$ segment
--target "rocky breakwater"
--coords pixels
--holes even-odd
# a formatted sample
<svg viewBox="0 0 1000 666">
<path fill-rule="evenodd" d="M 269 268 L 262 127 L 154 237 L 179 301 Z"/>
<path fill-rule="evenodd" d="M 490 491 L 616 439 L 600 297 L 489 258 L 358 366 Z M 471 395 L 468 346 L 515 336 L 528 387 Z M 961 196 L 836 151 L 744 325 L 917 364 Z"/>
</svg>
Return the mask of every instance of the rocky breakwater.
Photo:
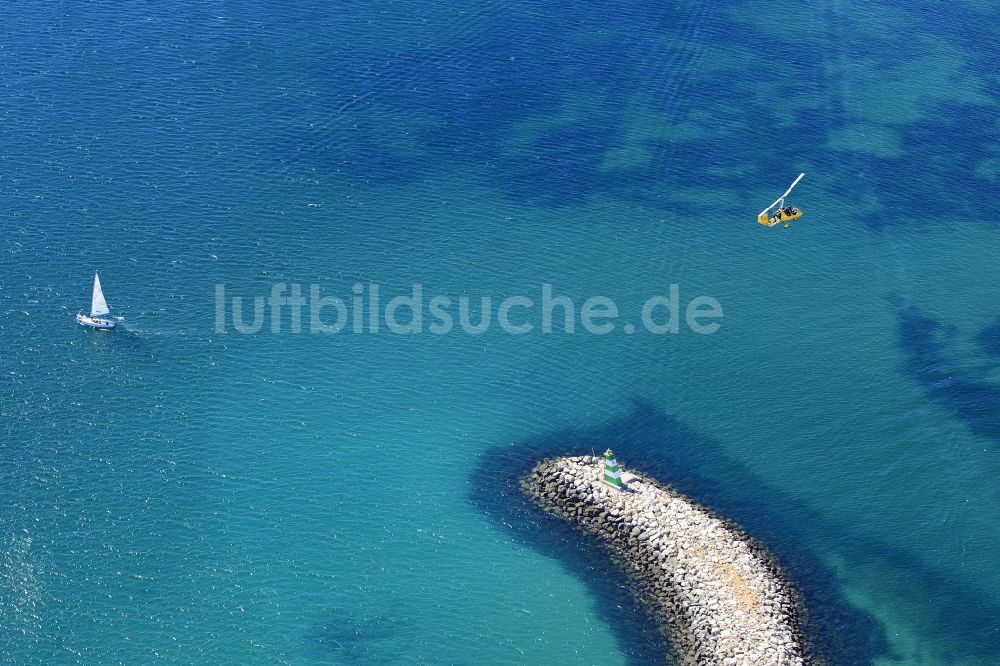
<svg viewBox="0 0 1000 666">
<path fill-rule="evenodd" d="M 545 509 L 559 515 L 600 538 L 622 561 L 657 621 L 667 633 L 680 664 L 704 666 L 799 666 L 807 663 L 796 626 L 796 610 L 791 591 L 775 567 L 747 535 L 689 499 L 638 473 L 622 473 L 623 490 L 604 483 L 604 461 L 596 456 L 554 458 L 539 463 L 522 482 L 523 489 Z"/>
</svg>

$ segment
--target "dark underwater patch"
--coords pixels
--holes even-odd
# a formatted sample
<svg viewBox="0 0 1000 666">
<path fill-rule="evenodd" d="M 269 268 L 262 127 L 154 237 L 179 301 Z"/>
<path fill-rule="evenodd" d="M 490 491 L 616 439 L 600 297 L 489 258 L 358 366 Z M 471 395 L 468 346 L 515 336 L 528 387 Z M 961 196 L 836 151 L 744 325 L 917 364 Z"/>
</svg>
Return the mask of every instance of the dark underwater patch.
<svg viewBox="0 0 1000 666">
<path fill-rule="evenodd" d="M 928 99 L 922 120 L 902 123 L 891 114 L 863 113 L 843 91 L 852 87 L 841 65 L 863 56 L 854 66 L 870 70 L 929 55 L 942 31 L 966 62 L 957 88 L 982 85 L 986 96 L 998 97 L 1000 85 L 970 68 L 980 61 L 982 43 L 968 38 L 979 31 L 971 11 L 957 8 L 948 21 L 913 18 L 914 39 L 856 23 L 867 19 L 847 13 L 817 12 L 810 30 L 796 36 L 796 49 L 768 50 L 743 16 L 719 6 L 676 6 L 643 2 L 627 7 L 550 3 L 531 12 L 510 8 L 476 16 L 467 36 L 383 51 L 370 44 L 346 59 L 330 36 L 332 65 L 323 71 L 315 99 L 338 122 L 290 136 L 268 137 L 266 152 L 284 164 L 293 163 L 374 185 L 405 183 L 458 170 L 476 175 L 514 200 L 542 206 L 569 206 L 598 195 L 662 206 L 671 186 L 709 186 L 739 191 L 773 186 L 776 170 L 822 173 L 824 190 L 842 199 L 846 211 L 862 195 L 882 202 L 880 213 L 850 212 L 850 220 L 873 229 L 938 222 L 942 217 L 1000 219 L 1000 203 L 981 194 L 974 168 L 995 141 L 993 110 L 967 101 Z M 652 134 L 638 140 L 652 158 L 608 172 L 599 168 L 608 150 L 624 145 L 633 119 L 630 103 L 637 94 L 669 124 L 698 120 L 706 134 L 699 139 L 669 140 Z M 899 135 L 900 155 L 829 148 L 831 132 L 858 124 Z M 543 128 L 527 147 L 511 152 L 510 134 L 523 123 L 562 115 L 573 104 L 578 114 L 567 122 Z M 742 69 L 722 69 L 706 64 L 720 47 L 743 49 L 761 60 Z M 815 105 L 795 106 L 800 95 L 810 96 Z M 742 176 L 712 177 L 717 168 Z M 670 203 L 671 212 L 685 212 L 685 204 Z M 381 118 L 391 120 L 389 134 L 383 133 Z"/>
<path fill-rule="evenodd" d="M 991 325 L 983 329 L 977 336 L 977 341 L 984 352 L 985 353 L 992 356 L 1000 357 L 1000 322 Z"/>
<path fill-rule="evenodd" d="M 948 340 L 955 333 L 952 328 L 924 314 L 914 306 L 908 306 L 897 311 L 899 343 L 907 358 L 905 368 L 906 372 L 923 387 L 928 398 L 961 421 L 976 434 L 1000 444 L 1000 385 L 978 381 L 965 375 L 962 369 L 949 361 L 945 352 Z M 987 353 L 995 354 L 998 348 L 1000 329 L 996 324 L 983 330 L 977 338 Z"/>
<path fill-rule="evenodd" d="M 382 613 L 368 613 L 339 610 L 328 611 L 325 621 L 313 625 L 303 636 L 303 650 L 308 657 L 318 659 L 334 659 L 332 663 L 351 664 L 389 663 L 398 658 L 398 646 L 390 644 L 383 648 L 380 643 L 394 639 L 408 622 L 408 618 Z"/>
</svg>

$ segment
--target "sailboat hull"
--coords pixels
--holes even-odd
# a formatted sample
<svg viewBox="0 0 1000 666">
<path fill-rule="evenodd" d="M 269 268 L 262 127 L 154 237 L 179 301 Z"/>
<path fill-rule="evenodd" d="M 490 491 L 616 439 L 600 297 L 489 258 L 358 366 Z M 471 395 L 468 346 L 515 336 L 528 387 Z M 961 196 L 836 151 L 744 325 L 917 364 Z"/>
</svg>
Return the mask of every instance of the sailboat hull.
<svg viewBox="0 0 1000 666">
<path fill-rule="evenodd" d="M 108 319 L 103 319 L 95 317 L 90 317 L 79 313 L 76 318 L 79 325 L 95 329 L 111 329 L 115 328 L 115 321 Z"/>
</svg>

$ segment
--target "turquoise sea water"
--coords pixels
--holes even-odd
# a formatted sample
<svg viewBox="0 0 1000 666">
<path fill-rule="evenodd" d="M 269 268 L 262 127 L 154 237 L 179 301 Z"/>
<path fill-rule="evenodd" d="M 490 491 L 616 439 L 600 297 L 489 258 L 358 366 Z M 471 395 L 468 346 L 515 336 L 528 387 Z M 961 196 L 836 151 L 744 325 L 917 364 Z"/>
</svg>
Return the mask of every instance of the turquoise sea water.
<svg viewBox="0 0 1000 666">
<path fill-rule="evenodd" d="M 631 664 L 659 662 L 659 640 L 602 554 L 523 504 L 511 484 L 538 456 L 614 446 L 622 462 L 642 466 L 747 527 L 783 561 L 809 602 L 809 631 L 836 664 L 978 665 L 1000 663 L 1000 532 L 1000 369 L 1000 241 L 997 10 L 991 3 L 707 2 L 547 3 L 229 3 L 10 7 L 0 33 L 0 418 L 0 663 Z M 710 294 L 726 311 L 714 335 L 506 333 L 422 335 L 215 332 L 215 284 L 241 297 L 267 296 L 275 282 L 310 284 L 349 299 L 352 285 L 378 283 L 388 298 L 421 283 L 426 294 L 539 298 L 542 283 L 578 300 L 606 294 L 633 323 L 644 300 L 679 284 L 683 300 Z M 808 173 L 792 198 L 808 215 L 790 231 L 759 228 L 753 217 L 801 171 Z M 94 269 L 124 326 L 111 335 L 84 331 L 72 319 L 87 303 Z"/>
</svg>

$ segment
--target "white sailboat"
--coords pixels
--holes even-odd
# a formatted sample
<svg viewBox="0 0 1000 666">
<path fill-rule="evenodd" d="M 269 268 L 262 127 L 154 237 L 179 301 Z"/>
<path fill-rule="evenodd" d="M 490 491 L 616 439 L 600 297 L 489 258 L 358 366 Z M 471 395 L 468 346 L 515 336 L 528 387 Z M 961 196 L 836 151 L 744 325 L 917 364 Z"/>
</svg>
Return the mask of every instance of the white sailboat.
<svg viewBox="0 0 1000 666">
<path fill-rule="evenodd" d="M 107 302 L 104 296 L 98 274 L 95 273 L 90 314 L 89 316 L 79 313 L 76 318 L 77 322 L 81 325 L 97 329 L 113 329 L 116 325 L 114 320 L 102 317 L 109 314 L 110 312 Z"/>
</svg>

